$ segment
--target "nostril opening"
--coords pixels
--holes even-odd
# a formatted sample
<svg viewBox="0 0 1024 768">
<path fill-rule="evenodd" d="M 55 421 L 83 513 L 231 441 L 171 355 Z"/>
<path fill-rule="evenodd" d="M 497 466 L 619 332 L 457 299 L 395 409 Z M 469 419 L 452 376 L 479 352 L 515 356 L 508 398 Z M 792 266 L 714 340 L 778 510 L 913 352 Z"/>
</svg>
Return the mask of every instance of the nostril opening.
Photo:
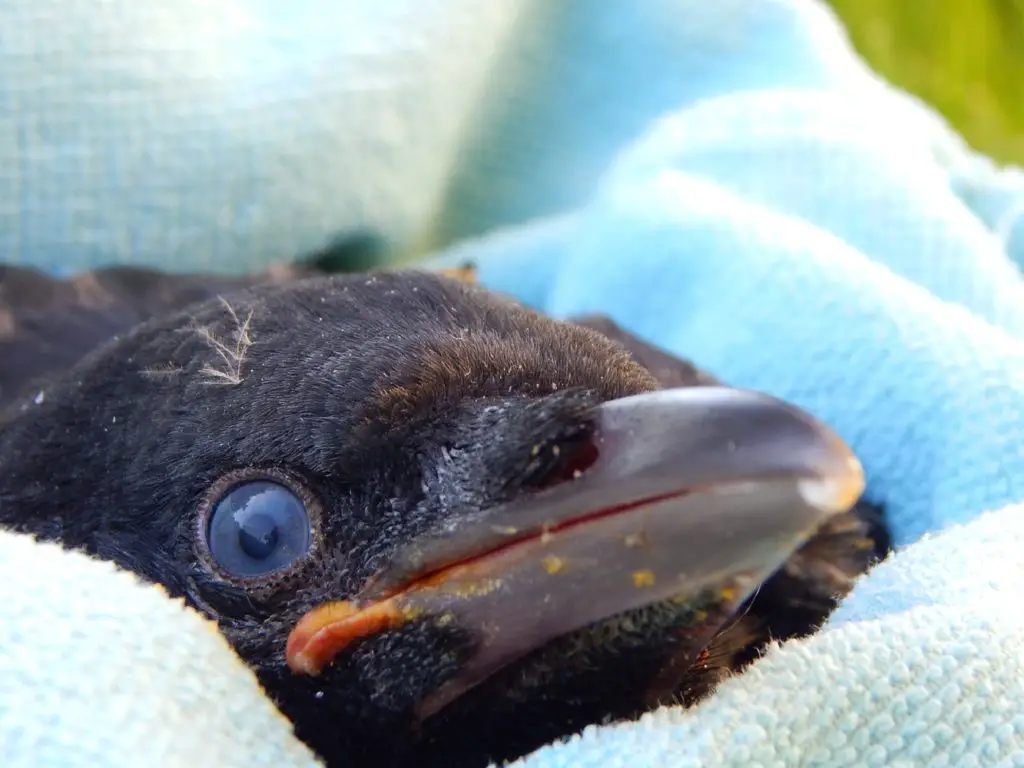
<svg viewBox="0 0 1024 768">
<path fill-rule="evenodd" d="M 535 455 L 531 457 L 531 462 L 525 477 L 524 487 L 534 490 L 543 490 L 579 478 L 596 462 L 600 454 L 599 449 L 591 434 L 579 434 L 571 438 L 546 443 L 535 448 Z"/>
</svg>

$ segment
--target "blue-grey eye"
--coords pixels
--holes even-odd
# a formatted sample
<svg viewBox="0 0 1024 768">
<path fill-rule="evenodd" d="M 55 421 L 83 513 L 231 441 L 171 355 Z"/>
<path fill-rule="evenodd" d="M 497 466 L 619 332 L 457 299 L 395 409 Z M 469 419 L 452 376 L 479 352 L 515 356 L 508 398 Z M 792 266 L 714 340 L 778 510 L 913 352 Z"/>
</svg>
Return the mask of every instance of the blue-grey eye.
<svg viewBox="0 0 1024 768">
<path fill-rule="evenodd" d="M 227 491 L 215 505 L 210 516 L 207 535 L 210 553 L 220 567 L 233 576 L 247 578 L 264 576 L 289 565 L 306 554 L 312 543 L 311 518 L 302 499 L 286 486 L 266 479 L 241 483 Z"/>
</svg>

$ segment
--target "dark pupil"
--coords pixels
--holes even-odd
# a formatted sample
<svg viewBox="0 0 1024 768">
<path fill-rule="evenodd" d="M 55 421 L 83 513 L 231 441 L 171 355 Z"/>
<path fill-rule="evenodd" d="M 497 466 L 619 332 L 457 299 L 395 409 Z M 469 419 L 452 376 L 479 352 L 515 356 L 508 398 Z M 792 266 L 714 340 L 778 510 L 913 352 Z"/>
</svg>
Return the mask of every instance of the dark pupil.
<svg viewBox="0 0 1024 768">
<path fill-rule="evenodd" d="M 272 554 L 277 545 L 279 538 L 278 524 L 269 516 L 262 513 L 249 516 L 239 523 L 238 537 L 241 549 L 250 557 L 256 560 L 264 560 Z"/>
<path fill-rule="evenodd" d="M 233 575 L 241 577 L 261 576 L 285 567 L 308 553 L 311 545 L 312 530 L 309 515 L 304 503 L 293 491 L 281 484 L 265 480 L 255 480 L 243 483 L 229 490 L 216 504 L 209 521 L 207 540 L 211 554 L 221 568 Z"/>
</svg>

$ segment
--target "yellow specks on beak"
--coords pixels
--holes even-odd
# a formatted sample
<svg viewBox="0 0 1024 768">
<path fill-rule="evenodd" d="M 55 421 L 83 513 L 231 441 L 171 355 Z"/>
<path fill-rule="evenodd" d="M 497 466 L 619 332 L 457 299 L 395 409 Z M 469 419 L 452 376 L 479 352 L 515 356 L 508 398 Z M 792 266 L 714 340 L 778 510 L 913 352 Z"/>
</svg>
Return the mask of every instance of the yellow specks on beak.
<svg viewBox="0 0 1024 768">
<path fill-rule="evenodd" d="M 553 575 L 563 570 L 565 563 L 564 559 L 556 556 L 546 556 L 542 562 L 544 569 L 548 574 Z"/>
<path fill-rule="evenodd" d="M 400 609 L 401 617 L 407 621 L 412 621 L 419 618 L 423 613 L 421 608 L 410 606 L 402 606 Z"/>
<path fill-rule="evenodd" d="M 656 580 L 653 572 L 648 569 L 633 571 L 632 578 L 634 586 L 638 588 L 648 588 L 654 586 Z"/>
<path fill-rule="evenodd" d="M 476 579 L 464 579 L 454 578 L 450 583 L 441 585 L 441 589 L 450 594 L 461 599 L 467 599 L 489 595 L 502 586 L 501 580 L 492 578 Z"/>
</svg>

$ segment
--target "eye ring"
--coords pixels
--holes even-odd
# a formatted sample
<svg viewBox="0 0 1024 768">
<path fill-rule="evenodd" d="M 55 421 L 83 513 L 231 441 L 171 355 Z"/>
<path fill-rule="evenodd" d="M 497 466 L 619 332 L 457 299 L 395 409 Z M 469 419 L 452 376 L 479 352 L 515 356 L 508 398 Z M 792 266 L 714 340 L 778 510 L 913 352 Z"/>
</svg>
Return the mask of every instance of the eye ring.
<svg viewBox="0 0 1024 768">
<path fill-rule="evenodd" d="M 278 468 L 264 468 L 237 469 L 224 474 L 208 487 L 199 503 L 194 525 L 193 538 L 199 559 L 221 580 L 247 588 L 264 587 L 289 578 L 313 559 L 321 547 L 323 508 L 318 498 L 294 473 Z M 279 486 L 292 494 L 302 505 L 308 518 L 309 534 L 308 543 L 302 553 L 280 567 L 261 573 L 250 575 L 241 574 L 224 567 L 215 555 L 209 536 L 211 523 L 220 505 L 233 491 L 252 483 L 266 483 Z"/>
</svg>

